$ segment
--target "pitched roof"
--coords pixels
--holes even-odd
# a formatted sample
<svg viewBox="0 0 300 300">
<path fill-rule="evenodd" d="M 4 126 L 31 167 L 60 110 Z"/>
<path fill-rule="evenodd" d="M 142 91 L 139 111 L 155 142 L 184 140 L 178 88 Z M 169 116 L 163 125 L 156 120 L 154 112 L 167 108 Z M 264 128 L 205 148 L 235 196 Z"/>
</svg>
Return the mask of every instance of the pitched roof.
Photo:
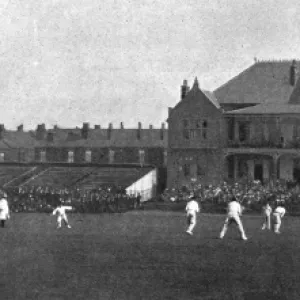
<svg viewBox="0 0 300 300">
<path fill-rule="evenodd" d="M 291 94 L 294 88 L 290 83 L 290 68 L 292 64 L 292 60 L 285 60 L 283 61 L 261 61 L 254 64 L 214 91 L 214 94 L 221 105 L 227 103 L 242 103 L 246 104 L 255 103 L 259 104 L 260 103 L 288 103 Z M 299 61 L 296 61 L 296 67 L 299 67 Z"/>
<path fill-rule="evenodd" d="M 218 101 L 213 92 L 205 90 L 202 90 L 202 91 L 211 102 L 218 108 L 220 108 L 220 105 Z"/>
<path fill-rule="evenodd" d="M 110 139 L 108 136 L 109 129 L 89 129 L 88 137 L 87 139 L 81 138 L 81 129 L 57 129 L 48 131 L 53 132 L 53 142 L 47 141 L 47 138 L 39 142 L 40 146 L 45 147 L 49 146 L 58 147 L 132 147 L 167 147 L 168 141 L 168 129 L 141 129 L 140 134 L 140 140 L 137 136 L 138 129 L 111 129 Z M 163 133 L 163 139 L 161 139 L 161 133 Z"/>
<path fill-rule="evenodd" d="M 191 97 L 193 97 L 197 99 L 197 95 L 202 96 L 200 95 L 204 95 L 216 108 L 220 109 L 220 105 L 218 102 L 218 101 L 212 92 L 205 90 L 200 89 L 197 77 L 196 77 L 194 81 L 193 87 L 189 91 L 186 95 L 184 99 L 178 102 L 172 110 L 173 111 L 182 105 L 185 101 L 187 99 Z"/>
<path fill-rule="evenodd" d="M 3 133 L 3 137 L 0 141 L 0 147 L 1 149 L 10 148 L 31 148 L 35 147 L 38 143 L 34 137 L 30 132 L 16 131 L 11 131 L 5 130 Z"/>
<path fill-rule="evenodd" d="M 259 115 L 268 114 L 300 114 L 300 105 L 284 104 L 260 104 L 258 105 L 257 105 L 241 109 L 226 112 L 225 114 L 228 115 L 251 115 L 255 114 Z"/>
</svg>

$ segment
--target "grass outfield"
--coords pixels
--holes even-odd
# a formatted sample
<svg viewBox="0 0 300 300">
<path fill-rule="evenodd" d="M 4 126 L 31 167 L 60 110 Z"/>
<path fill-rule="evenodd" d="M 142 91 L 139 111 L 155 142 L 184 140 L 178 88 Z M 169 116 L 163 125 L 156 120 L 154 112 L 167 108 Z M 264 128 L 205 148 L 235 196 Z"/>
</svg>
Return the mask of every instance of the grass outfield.
<svg viewBox="0 0 300 300">
<path fill-rule="evenodd" d="M 300 299 L 300 219 L 287 216 L 283 221 L 282 234 L 277 237 L 272 232 L 260 231 L 261 217 L 251 216 L 244 216 L 243 221 L 249 241 L 240 241 L 236 227 L 230 228 L 223 241 L 217 238 L 225 216 L 211 215 L 201 215 L 193 237 L 188 236 L 184 233 L 185 219 L 183 214 L 151 211 L 137 211 L 124 214 L 79 215 L 75 214 L 68 215 L 73 228 L 56 230 L 55 218 L 44 214 L 14 214 L 7 227 L 0 230 L 0 247 L 1 261 L 0 292 L 1 300 L 12 299 L 53 299 L 57 300 L 64 299 L 121 299 L 190 299 L 257 299 Z"/>
</svg>

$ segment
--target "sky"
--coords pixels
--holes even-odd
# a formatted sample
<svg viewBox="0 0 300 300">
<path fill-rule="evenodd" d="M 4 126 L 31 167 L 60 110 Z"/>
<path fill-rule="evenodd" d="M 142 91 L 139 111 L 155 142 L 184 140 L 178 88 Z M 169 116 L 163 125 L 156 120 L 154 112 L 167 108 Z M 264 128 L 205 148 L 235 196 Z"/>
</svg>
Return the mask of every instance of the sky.
<svg viewBox="0 0 300 300">
<path fill-rule="evenodd" d="M 185 78 L 191 86 L 196 75 L 201 88 L 212 91 L 253 64 L 255 56 L 258 60 L 300 59 L 300 4 L 298 0 L 275 1 L 267 0 L 217 0 L 213 1 L 191 0 L 182 1 L 170 0 L 0 0 L 0 121 L 6 128 L 13 129 L 21 123 L 27 130 L 36 128 L 37 124 L 45 123 L 48 129 L 56 125 L 63 127 L 81 126 L 83 122 L 89 122 L 91 126 L 99 124 L 105 129 L 111 122 L 115 128 L 119 128 L 121 121 L 126 128 L 136 128 L 139 121 L 147 129 L 150 123 L 157 128 L 167 119 L 168 107 L 173 107 L 180 99 L 180 86 Z"/>
</svg>

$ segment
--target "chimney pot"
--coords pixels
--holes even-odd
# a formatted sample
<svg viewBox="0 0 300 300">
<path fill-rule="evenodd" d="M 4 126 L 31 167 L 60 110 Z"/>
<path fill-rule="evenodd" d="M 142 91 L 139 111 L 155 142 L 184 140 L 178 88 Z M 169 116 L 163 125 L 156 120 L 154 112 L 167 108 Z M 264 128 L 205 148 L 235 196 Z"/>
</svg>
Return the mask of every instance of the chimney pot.
<svg viewBox="0 0 300 300">
<path fill-rule="evenodd" d="M 18 132 L 23 132 L 23 124 L 22 124 L 18 126 L 17 129 Z"/>
<path fill-rule="evenodd" d="M 153 129 L 153 125 L 151 123 L 149 126 L 149 129 Z"/>
<path fill-rule="evenodd" d="M 165 125 L 163 122 L 161 125 L 160 135 L 160 139 L 163 140 L 164 139 L 164 135 Z"/>
<path fill-rule="evenodd" d="M 184 79 L 183 84 L 181 87 L 181 100 L 183 100 L 186 96 L 189 90 L 188 83 L 186 79 L 185 81 Z"/>
<path fill-rule="evenodd" d="M 111 138 L 113 126 L 112 123 L 109 123 L 109 126 L 107 132 L 107 139 L 110 140 Z"/>
<path fill-rule="evenodd" d="M 290 68 L 290 84 L 291 86 L 295 86 L 295 84 L 297 80 L 297 69 L 296 62 L 294 59 Z"/>
<path fill-rule="evenodd" d="M 45 124 L 38 124 L 37 127 L 36 134 L 36 138 L 39 140 L 43 140 L 45 138 L 46 130 Z"/>
<path fill-rule="evenodd" d="M 83 123 L 83 126 L 81 130 L 81 135 L 83 139 L 87 139 L 88 138 L 89 130 L 89 123 Z"/>
<path fill-rule="evenodd" d="M 141 138 L 141 134 L 142 126 L 141 122 L 138 122 L 137 138 L 139 141 Z"/>
</svg>

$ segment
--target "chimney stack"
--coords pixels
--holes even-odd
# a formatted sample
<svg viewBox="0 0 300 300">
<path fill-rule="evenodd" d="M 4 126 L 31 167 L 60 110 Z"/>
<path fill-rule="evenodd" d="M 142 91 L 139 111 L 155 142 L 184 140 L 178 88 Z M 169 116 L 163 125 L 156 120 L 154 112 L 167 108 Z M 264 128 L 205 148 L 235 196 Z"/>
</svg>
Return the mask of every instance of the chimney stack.
<svg viewBox="0 0 300 300">
<path fill-rule="evenodd" d="M 138 122 L 137 136 L 137 140 L 138 138 L 140 141 L 141 137 L 141 134 L 142 126 L 141 122 Z"/>
<path fill-rule="evenodd" d="M 290 68 L 290 84 L 291 86 L 295 86 L 295 84 L 297 80 L 297 70 L 296 61 L 294 60 L 293 59 L 292 64 Z"/>
<path fill-rule="evenodd" d="M 88 138 L 89 130 L 89 123 L 83 123 L 83 126 L 81 130 L 81 135 L 83 139 L 87 139 Z"/>
<path fill-rule="evenodd" d="M 109 141 L 111 138 L 113 126 L 112 123 L 109 123 L 109 126 L 107 130 L 107 137 Z"/>
<path fill-rule="evenodd" d="M 39 140 L 43 140 L 45 138 L 46 132 L 46 128 L 45 124 L 39 124 L 38 126 L 37 124 L 36 134 L 36 138 Z"/>
<path fill-rule="evenodd" d="M 186 96 L 189 91 L 188 83 L 186 79 L 185 81 L 184 79 L 183 84 L 181 87 L 181 100 L 183 100 Z"/>
<path fill-rule="evenodd" d="M 23 132 L 23 124 L 22 124 L 18 126 L 17 129 L 18 132 Z"/>
<path fill-rule="evenodd" d="M 122 121 L 120 124 L 120 128 L 123 129 L 124 129 L 124 125 Z"/>
<path fill-rule="evenodd" d="M 0 139 L 3 139 L 4 137 L 4 133 L 5 129 L 4 124 L 0 124 Z"/>
<path fill-rule="evenodd" d="M 151 123 L 149 126 L 149 129 L 153 129 L 153 125 Z"/>
<path fill-rule="evenodd" d="M 164 138 L 165 125 L 163 122 L 161 125 L 160 135 L 160 139 L 163 140 Z"/>
<path fill-rule="evenodd" d="M 101 129 L 101 126 L 100 125 L 96 125 L 95 124 L 94 129 Z"/>
</svg>

